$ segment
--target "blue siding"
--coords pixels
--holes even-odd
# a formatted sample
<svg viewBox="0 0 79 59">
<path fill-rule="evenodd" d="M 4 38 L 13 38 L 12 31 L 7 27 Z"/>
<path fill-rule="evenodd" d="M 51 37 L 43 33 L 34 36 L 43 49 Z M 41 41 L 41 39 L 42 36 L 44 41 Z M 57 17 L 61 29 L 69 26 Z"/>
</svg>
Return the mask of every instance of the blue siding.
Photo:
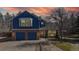
<svg viewBox="0 0 79 59">
<path fill-rule="evenodd" d="M 41 23 L 41 21 L 37 19 L 39 18 L 35 15 L 31 14 L 27 12 L 23 12 L 23 13 L 17 16 L 13 19 L 13 29 L 38 29 L 40 25 L 41 26 L 43 26 L 39 23 Z M 32 25 L 34 26 L 28 27 L 20 27 L 19 24 L 19 18 L 27 18 L 28 17 L 33 19 L 32 22 L 33 20 Z"/>
<path fill-rule="evenodd" d="M 43 20 L 39 20 L 37 16 L 30 13 L 26 11 L 22 13 L 21 14 L 16 16 L 13 20 L 13 29 L 38 29 L 45 26 L 45 22 Z M 19 19 L 22 18 L 28 18 L 26 17 L 32 18 L 32 26 L 30 27 L 20 27 L 19 24 Z M 35 40 L 37 35 L 37 33 L 32 31 L 28 33 L 27 36 L 29 40 Z M 19 40 L 24 40 L 25 38 L 25 34 L 21 32 L 16 32 L 16 39 Z M 42 21 L 43 23 L 44 24 L 41 23 Z"/>
</svg>

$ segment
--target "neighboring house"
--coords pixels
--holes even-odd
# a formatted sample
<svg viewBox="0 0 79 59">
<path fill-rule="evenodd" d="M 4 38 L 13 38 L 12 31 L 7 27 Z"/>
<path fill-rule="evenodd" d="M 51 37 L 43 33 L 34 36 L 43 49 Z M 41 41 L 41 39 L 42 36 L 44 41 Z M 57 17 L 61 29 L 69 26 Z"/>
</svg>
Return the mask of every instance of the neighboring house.
<svg viewBox="0 0 79 59">
<path fill-rule="evenodd" d="M 48 30 L 42 29 L 41 28 L 45 27 L 45 21 L 44 21 L 40 19 L 38 19 L 40 18 L 35 15 L 26 11 L 24 12 L 23 12 L 15 17 L 13 18 L 12 23 L 13 24 L 12 27 L 12 36 L 13 40 L 35 40 L 40 38 L 41 37 L 45 37 L 46 31 Z"/>
</svg>

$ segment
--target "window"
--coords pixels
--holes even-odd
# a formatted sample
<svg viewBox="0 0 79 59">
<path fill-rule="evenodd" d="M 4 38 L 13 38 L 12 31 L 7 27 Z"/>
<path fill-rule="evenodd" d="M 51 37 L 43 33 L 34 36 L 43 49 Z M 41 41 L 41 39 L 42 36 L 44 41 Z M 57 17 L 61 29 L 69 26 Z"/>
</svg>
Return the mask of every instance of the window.
<svg viewBox="0 0 79 59">
<path fill-rule="evenodd" d="M 56 31 L 49 30 L 48 32 L 48 36 L 55 36 L 56 32 Z"/>
<path fill-rule="evenodd" d="M 19 21 L 19 26 L 24 27 L 28 27 L 32 26 L 32 18 L 20 18 Z"/>
</svg>

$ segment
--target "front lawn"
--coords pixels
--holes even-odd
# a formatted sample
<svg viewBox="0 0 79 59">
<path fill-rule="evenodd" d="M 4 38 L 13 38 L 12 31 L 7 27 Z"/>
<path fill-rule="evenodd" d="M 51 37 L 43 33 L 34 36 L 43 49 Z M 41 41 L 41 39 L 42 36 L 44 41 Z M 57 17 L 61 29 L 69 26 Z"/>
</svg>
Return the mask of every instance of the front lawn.
<svg viewBox="0 0 79 59">
<path fill-rule="evenodd" d="M 63 43 L 56 43 L 55 45 L 65 51 L 69 51 L 74 47 L 69 43 L 61 42 Z"/>
</svg>

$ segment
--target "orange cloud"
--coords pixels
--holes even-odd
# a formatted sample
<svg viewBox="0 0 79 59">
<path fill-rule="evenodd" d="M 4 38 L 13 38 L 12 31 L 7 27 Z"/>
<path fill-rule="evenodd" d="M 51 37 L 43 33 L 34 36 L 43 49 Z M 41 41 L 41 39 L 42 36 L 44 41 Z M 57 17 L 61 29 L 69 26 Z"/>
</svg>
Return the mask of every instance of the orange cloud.
<svg viewBox="0 0 79 59">
<path fill-rule="evenodd" d="M 6 11 L 16 12 L 23 11 L 27 10 L 28 11 L 36 14 L 43 15 L 51 13 L 51 9 L 54 9 L 51 7 L 52 8 L 46 7 L 3 7 L 1 8 L 8 10 Z"/>
<path fill-rule="evenodd" d="M 74 11 L 78 12 L 79 11 L 79 7 L 66 7 L 64 8 L 68 11 Z"/>
<path fill-rule="evenodd" d="M 28 8 L 27 10 L 34 13 L 42 15 L 48 14 L 52 11 L 50 10 L 54 8 L 50 8 L 42 7 L 37 7 L 33 8 Z"/>
<path fill-rule="evenodd" d="M 28 10 L 27 11 L 37 14 L 42 15 L 50 14 L 53 9 L 54 11 L 55 7 L 4 7 L 2 8 L 12 12 L 16 12 Z M 70 11 L 79 11 L 79 7 L 65 7 L 65 10 Z"/>
<path fill-rule="evenodd" d="M 9 7 L 1 7 L 4 9 L 11 12 L 18 12 L 19 10 L 17 8 Z"/>
</svg>

